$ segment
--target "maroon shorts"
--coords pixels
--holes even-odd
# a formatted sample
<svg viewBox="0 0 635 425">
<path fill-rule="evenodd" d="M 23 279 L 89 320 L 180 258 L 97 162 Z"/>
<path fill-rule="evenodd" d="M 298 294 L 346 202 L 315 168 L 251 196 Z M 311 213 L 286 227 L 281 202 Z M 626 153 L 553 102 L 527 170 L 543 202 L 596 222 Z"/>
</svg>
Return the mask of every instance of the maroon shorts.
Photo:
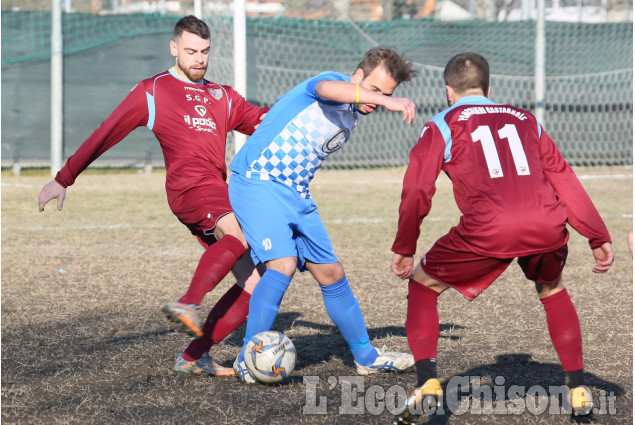
<svg viewBox="0 0 635 425">
<path fill-rule="evenodd" d="M 217 241 L 213 233 L 217 223 L 220 218 L 227 214 L 232 213 L 232 209 L 229 200 L 227 184 L 224 180 L 210 182 L 204 186 L 195 187 L 179 195 L 178 200 L 171 209 L 181 222 L 185 225 L 204 247 L 208 247 Z"/>
<path fill-rule="evenodd" d="M 471 301 L 492 284 L 496 278 L 500 276 L 512 262 L 514 258 L 498 258 L 486 257 L 468 250 L 463 246 L 453 241 L 449 236 L 445 235 L 439 239 L 421 260 L 420 265 L 425 274 L 436 281 L 457 291 L 469 301 Z M 556 281 L 561 274 L 565 264 L 568 252 L 567 244 L 552 252 L 531 255 L 518 258 L 518 263 L 527 278 L 538 283 L 548 283 Z"/>
</svg>

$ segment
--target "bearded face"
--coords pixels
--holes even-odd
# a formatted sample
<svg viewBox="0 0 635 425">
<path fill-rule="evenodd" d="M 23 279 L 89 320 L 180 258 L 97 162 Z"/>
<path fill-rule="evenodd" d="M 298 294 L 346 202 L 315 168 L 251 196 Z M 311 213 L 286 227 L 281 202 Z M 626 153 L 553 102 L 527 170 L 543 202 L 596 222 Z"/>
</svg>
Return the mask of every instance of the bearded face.
<svg viewBox="0 0 635 425">
<path fill-rule="evenodd" d="M 176 67 L 179 74 L 194 82 L 200 82 L 204 77 L 207 70 L 210 48 L 210 40 L 203 39 L 192 33 L 185 31 L 175 40 L 171 40 L 170 45 L 171 53 L 176 59 Z"/>
<path fill-rule="evenodd" d="M 207 63 L 198 63 L 188 64 L 177 57 L 177 61 L 176 65 L 180 73 L 187 77 L 190 81 L 195 82 L 200 82 L 204 77 L 206 73 L 207 67 Z"/>
</svg>

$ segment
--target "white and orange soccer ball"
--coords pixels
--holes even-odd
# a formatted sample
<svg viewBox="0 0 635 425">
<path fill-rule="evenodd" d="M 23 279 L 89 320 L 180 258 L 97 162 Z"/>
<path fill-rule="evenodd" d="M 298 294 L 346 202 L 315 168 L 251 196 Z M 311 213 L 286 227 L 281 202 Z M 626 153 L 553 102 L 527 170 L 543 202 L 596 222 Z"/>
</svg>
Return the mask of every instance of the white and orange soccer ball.
<svg viewBox="0 0 635 425">
<path fill-rule="evenodd" d="M 296 350 L 291 340 L 281 332 L 275 331 L 265 331 L 258 334 L 251 338 L 246 347 L 244 355 L 246 367 L 258 382 L 266 384 L 273 384 L 281 382 L 291 375 L 294 369 L 297 355 Z"/>
</svg>

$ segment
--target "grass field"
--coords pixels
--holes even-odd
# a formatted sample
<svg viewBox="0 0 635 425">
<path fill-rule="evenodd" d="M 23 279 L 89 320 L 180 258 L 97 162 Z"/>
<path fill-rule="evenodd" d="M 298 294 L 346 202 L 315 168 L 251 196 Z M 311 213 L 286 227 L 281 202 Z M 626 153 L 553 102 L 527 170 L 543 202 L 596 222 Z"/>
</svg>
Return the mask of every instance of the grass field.
<svg viewBox="0 0 635 425">
<path fill-rule="evenodd" d="M 43 173 L 18 177 L 2 174 L 2 422 L 8 424 L 390 424 L 393 395 L 413 389 L 415 372 L 356 378 L 351 353 L 325 312 L 317 284 L 307 275 L 297 274 L 283 302 L 274 328 L 285 332 L 296 344 L 299 359 L 291 381 L 281 386 L 242 386 L 234 378 L 178 377 L 172 371 L 175 356 L 189 343 L 160 313 L 161 306 L 184 293 L 203 249 L 170 212 L 165 199 L 164 173 L 86 173 L 70 188 L 62 213 L 51 202 L 44 213 L 38 213 L 37 196 L 42 185 L 51 178 Z M 470 304 L 449 291 L 439 298 L 441 329 L 438 369 L 447 396 L 463 401 L 421 421 L 435 424 L 566 424 L 575 421 L 567 414 L 554 414 L 540 406 L 558 404 L 552 396 L 519 396 L 512 389 L 562 385 L 563 375 L 546 328 L 544 313 L 531 282 L 525 280 L 515 262 L 487 291 Z M 633 261 L 625 237 L 633 222 L 633 168 L 575 169 L 606 222 L 614 241 L 616 260 L 609 274 L 592 274 L 593 259 L 586 240 L 572 230 L 564 282 L 579 313 L 583 333 L 586 377 L 602 410 L 585 422 L 601 424 L 631 424 L 633 415 Z M 389 271 L 403 169 L 363 171 L 319 171 L 311 189 L 364 314 L 373 344 L 395 351 L 409 350 L 404 330 L 407 285 Z M 448 179 L 441 177 L 430 216 L 424 221 L 418 256 L 459 220 Z M 238 350 L 245 325 L 211 351 L 216 360 L 230 366 Z M 203 301 L 206 312 L 232 283 L 228 278 Z M 488 387 L 496 395 L 498 414 L 480 414 L 479 405 L 487 405 Z M 466 376 L 479 381 L 481 386 L 452 393 L 454 383 Z"/>
</svg>

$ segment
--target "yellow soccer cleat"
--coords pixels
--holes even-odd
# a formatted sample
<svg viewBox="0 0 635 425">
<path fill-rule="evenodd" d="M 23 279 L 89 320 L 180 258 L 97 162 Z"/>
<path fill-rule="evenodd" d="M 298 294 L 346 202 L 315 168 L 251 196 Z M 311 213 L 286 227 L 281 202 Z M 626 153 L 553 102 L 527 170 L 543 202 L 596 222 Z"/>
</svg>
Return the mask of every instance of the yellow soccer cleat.
<svg viewBox="0 0 635 425">
<path fill-rule="evenodd" d="M 418 417 L 425 413 L 429 414 L 442 407 L 443 397 L 443 391 L 440 382 L 437 378 L 430 378 L 422 386 L 415 388 L 408 399 L 404 402 L 402 413 L 396 416 L 393 425 L 407 425 L 416 423 Z"/>
<path fill-rule="evenodd" d="M 572 414 L 575 416 L 582 416 L 589 415 L 592 411 L 594 406 L 592 394 L 590 390 L 587 386 L 583 385 L 582 386 L 578 386 L 570 390 L 570 405 L 572 409 Z"/>
</svg>

